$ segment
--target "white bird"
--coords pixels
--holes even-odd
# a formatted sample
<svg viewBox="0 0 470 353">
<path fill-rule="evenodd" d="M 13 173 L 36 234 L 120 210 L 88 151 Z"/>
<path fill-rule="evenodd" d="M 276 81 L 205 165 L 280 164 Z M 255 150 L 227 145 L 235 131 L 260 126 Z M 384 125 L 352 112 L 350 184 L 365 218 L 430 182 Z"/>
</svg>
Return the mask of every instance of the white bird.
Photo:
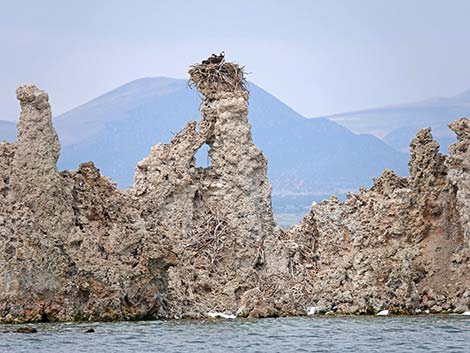
<svg viewBox="0 0 470 353">
<path fill-rule="evenodd" d="M 308 316 L 315 315 L 317 312 L 317 308 L 315 307 L 311 307 L 307 308 L 307 314 Z"/>
<path fill-rule="evenodd" d="M 223 313 L 219 312 L 210 312 L 206 315 L 210 318 L 216 318 L 231 319 L 235 319 L 236 317 L 236 316 L 230 313 L 230 314 Z"/>
<path fill-rule="evenodd" d="M 375 315 L 378 316 L 388 316 L 389 314 L 389 310 L 383 310 L 379 312 Z"/>
</svg>

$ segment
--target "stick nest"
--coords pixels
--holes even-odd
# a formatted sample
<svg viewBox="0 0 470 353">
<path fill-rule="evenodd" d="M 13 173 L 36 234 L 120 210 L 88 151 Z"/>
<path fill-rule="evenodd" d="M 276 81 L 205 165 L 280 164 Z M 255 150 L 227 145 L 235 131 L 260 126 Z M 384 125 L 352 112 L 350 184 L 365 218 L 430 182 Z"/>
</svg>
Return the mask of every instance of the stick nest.
<svg viewBox="0 0 470 353">
<path fill-rule="evenodd" d="M 189 83 L 190 87 L 194 86 L 202 93 L 207 96 L 221 91 L 232 92 L 241 91 L 247 99 L 249 93 L 245 76 L 245 68 L 235 63 L 226 62 L 224 54 L 223 52 L 218 55 L 212 54 L 208 59 L 204 60 L 199 64 L 195 64 L 190 67 L 189 74 Z"/>
</svg>

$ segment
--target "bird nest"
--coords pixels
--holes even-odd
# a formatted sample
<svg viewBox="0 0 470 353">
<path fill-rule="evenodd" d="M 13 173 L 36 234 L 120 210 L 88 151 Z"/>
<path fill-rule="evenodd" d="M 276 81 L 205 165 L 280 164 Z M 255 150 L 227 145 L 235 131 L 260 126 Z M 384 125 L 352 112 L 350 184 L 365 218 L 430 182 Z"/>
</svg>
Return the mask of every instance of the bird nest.
<svg viewBox="0 0 470 353">
<path fill-rule="evenodd" d="M 199 64 L 195 64 L 190 67 L 189 74 L 189 84 L 191 87 L 195 86 L 200 92 L 207 96 L 220 91 L 225 91 L 234 92 L 239 91 L 243 92 L 244 96 L 248 99 L 248 91 L 244 68 L 235 63 L 225 62 L 224 52 L 218 55 L 213 54 L 208 59 L 204 60 Z"/>
</svg>

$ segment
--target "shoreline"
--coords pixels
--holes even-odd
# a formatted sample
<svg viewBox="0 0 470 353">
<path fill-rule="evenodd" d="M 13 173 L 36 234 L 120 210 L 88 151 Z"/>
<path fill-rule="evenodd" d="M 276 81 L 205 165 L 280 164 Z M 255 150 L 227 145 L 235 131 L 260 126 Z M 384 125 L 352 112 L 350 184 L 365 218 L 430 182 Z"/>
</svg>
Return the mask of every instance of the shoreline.
<svg viewBox="0 0 470 353">
<path fill-rule="evenodd" d="M 249 317 L 237 316 L 229 317 L 208 315 L 204 317 L 161 318 L 149 319 L 112 320 L 100 320 L 60 321 L 38 321 L 0 322 L 0 327 L 5 326 L 26 326 L 30 327 L 36 325 L 52 324 L 55 325 L 73 325 L 100 324 L 113 323 L 117 324 L 122 323 L 149 322 L 203 322 L 207 321 L 212 322 L 239 320 L 237 321 L 252 321 L 268 319 L 289 318 L 357 318 L 388 317 L 392 318 L 403 317 L 446 317 L 450 316 L 461 317 L 470 317 L 470 311 L 460 312 L 450 311 L 448 312 L 434 313 L 430 312 L 400 313 L 389 313 L 385 315 L 373 314 L 349 314 L 329 312 L 323 313 L 296 315 L 283 315 L 260 317 Z M 221 313 L 219 314 L 228 316 L 229 315 Z"/>
</svg>

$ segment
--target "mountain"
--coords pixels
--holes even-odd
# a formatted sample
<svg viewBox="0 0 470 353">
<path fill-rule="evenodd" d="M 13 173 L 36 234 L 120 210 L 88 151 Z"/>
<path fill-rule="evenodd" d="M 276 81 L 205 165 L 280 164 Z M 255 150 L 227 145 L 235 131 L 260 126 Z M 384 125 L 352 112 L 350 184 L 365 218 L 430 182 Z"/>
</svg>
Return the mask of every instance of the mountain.
<svg viewBox="0 0 470 353">
<path fill-rule="evenodd" d="M 294 194 L 321 195 L 332 193 L 340 193 L 366 185 L 385 168 L 391 168 L 402 174 L 407 174 L 407 158 L 404 154 L 398 153 L 377 138 L 369 135 L 357 135 L 336 123 L 326 119 L 306 119 L 261 88 L 250 83 L 250 108 L 249 118 L 253 128 L 253 138 L 268 157 L 270 174 L 275 195 L 290 195 Z M 59 163 L 59 169 L 76 169 L 80 162 L 91 160 L 101 169 L 103 174 L 108 175 L 122 187 L 127 187 L 132 183 L 135 164 L 149 153 L 151 146 L 158 142 L 167 142 L 191 119 L 198 120 L 200 99 L 196 91 L 189 88 L 186 81 L 169 78 L 143 78 L 117 88 L 54 119 L 62 145 L 61 157 Z M 14 140 L 16 133 L 15 123 L 1 122 L 0 139 Z M 205 166 L 204 150 L 197 155 L 199 165 Z"/>
<path fill-rule="evenodd" d="M 454 134 L 448 129 L 447 125 L 452 121 L 459 117 L 470 115 L 470 90 L 466 91 L 453 97 L 443 98 L 436 98 L 414 103 L 387 106 L 387 107 L 350 112 L 332 115 L 323 117 L 338 123 L 356 133 L 365 133 L 374 135 L 399 151 L 407 152 L 410 139 L 415 135 L 417 130 L 424 127 L 431 127 L 434 135 L 441 145 L 441 149 L 445 152 L 449 144 L 455 142 Z"/>
<path fill-rule="evenodd" d="M 379 175 L 386 168 L 391 168 L 402 174 L 407 174 L 407 157 L 394 151 L 377 138 L 370 135 L 357 135 L 345 128 L 327 119 L 314 120 L 305 118 L 297 113 L 265 91 L 253 85 L 251 89 L 250 120 L 253 126 L 253 136 L 256 144 L 261 147 L 268 157 L 270 168 L 270 174 L 275 194 L 308 193 L 321 193 L 344 192 L 370 183 L 372 177 Z"/>
<path fill-rule="evenodd" d="M 15 140 L 17 132 L 15 123 L 8 121 L 1 121 L 0 119 L 0 142 L 2 141 L 6 141 L 11 142 Z"/>
<path fill-rule="evenodd" d="M 269 162 L 269 171 L 274 193 L 278 195 L 295 194 L 312 194 L 341 193 L 370 183 L 372 177 L 379 175 L 384 168 L 392 168 L 400 174 L 407 174 L 407 155 L 397 152 L 377 138 L 370 135 L 357 135 L 336 123 L 325 119 L 306 119 L 258 86 L 250 84 L 249 118 L 253 128 L 253 140 L 267 155 Z M 75 169 L 83 161 L 93 160 L 105 175 L 109 176 L 122 187 L 126 187 L 132 183 L 135 164 L 149 153 L 151 146 L 158 142 L 168 142 L 174 134 L 184 127 L 189 119 L 198 120 L 200 99 L 196 91 L 189 88 L 186 81 L 168 78 L 144 78 L 126 84 L 72 110 L 54 119 L 63 147 L 58 167 L 66 169 Z M 205 166 L 204 150 L 197 155 L 198 164 Z"/>
</svg>

